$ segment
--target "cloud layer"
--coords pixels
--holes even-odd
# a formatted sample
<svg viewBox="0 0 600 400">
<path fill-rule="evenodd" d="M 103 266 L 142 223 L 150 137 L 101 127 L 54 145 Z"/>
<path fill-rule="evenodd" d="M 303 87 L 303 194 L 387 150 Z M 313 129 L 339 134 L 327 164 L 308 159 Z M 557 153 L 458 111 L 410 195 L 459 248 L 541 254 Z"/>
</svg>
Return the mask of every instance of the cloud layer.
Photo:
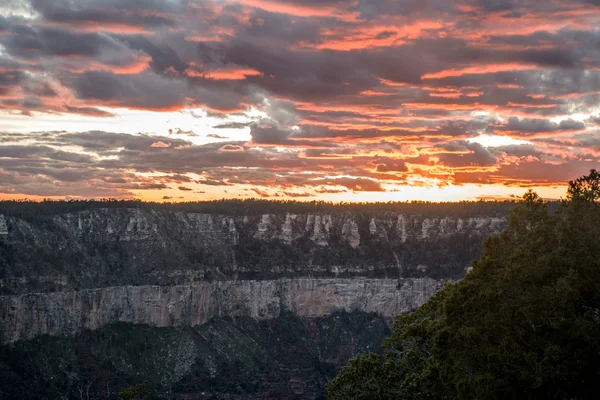
<svg viewBox="0 0 600 400">
<path fill-rule="evenodd" d="M 129 197 L 135 195 L 194 198 L 206 193 L 214 197 L 244 196 L 319 197 L 328 194 L 348 195 L 400 191 L 410 187 L 426 188 L 467 185 L 490 187 L 501 185 L 517 188 L 559 186 L 599 164 L 600 138 L 600 6 L 595 1 L 561 1 L 533 2 L 518 0 L 427 1 L 357 0 L 348 2 L 303 0 L 201 1 L 34 0 L 0 5 L 0 121 L 27 115 L 29 130 L 0 132 L 0 193 L 13 196 Z M 174 127 L 167 132 L 116 133 L 121 110 L 135 110 L 151 115 L 183 112 L 203 120 L 219 120 L 205 132 Z M 73 118 L 108 126 L 102 131 L 72 131 L 68 125 Z M 61 130 L 39 132 L 36 121 L 51 116 Z"/>
</svg>

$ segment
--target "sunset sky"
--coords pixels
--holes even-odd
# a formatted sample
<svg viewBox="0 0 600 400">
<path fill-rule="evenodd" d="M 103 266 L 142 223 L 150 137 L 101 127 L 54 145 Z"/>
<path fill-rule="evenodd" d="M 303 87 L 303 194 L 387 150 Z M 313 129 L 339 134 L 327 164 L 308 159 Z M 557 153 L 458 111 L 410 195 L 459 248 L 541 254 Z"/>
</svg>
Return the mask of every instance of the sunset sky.
<svg viewBox="0 0 600 400">
<path fill-rule="evenodd" d="M 1 0 L 0 5 L 0 198 L 134 198 L 175 201 L 257 197 L 273 199 L 352 201 L 428 200 L 449 201 L 520 196 L 530 187 L 547 199 L 565 196 L 565 182 L 600 166 L 600 1 L 596 0 L 484 0 L 462 1 L 440 0 L 246 0 Z"/>
</svg>

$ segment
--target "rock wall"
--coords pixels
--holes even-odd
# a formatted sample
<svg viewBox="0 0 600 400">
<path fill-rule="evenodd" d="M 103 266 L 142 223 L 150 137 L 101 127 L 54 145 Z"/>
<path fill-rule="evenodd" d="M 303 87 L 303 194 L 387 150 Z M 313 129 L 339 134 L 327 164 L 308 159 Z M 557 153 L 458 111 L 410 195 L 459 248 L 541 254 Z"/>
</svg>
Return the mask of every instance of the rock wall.
<svg viewBox="0 0 600 400">
<path fill-rule="evenodd" d="M 97 209 L 59 215 L 39 220 L 6 216 L 6 234 L 0 236 L 0 295 L 58 291 L 129 285 L 142 286 L 151 285 L 170 286 L 217 280 L 267 280 L 304 277 L 433 278 L 460 278 L 473 258 L 477 257 L 484 237 L 502 230 L 507 224 L 505 216 L 441 217 L 405 213 L 271 214 L 247 216 L 187 213 L 172 211 L 140 209 Z"/>
<path fill-rule="evenodd" d="M 70 336 L 85 330 L 93 330 L 118 322 L 125 322 L 163 327 L 172 326 L 197 326 L 205 323 L 214 317 L 250 317 L 257 320 L 278 318 L 284 311 L 290 311 L 299 316 L 310 318 L 326 316 L 338 311 L 377 313 L 390 320 L 400 314 L 413 310 L 424 302 L 443 285 L 443 281 L 426 278 L 400 281 L 388 279 L 320 279 L 302 278 L 265 281 L 219 281 L 177 286 L 126 286 L 51 293 L 36 293 L 0 297 L 0 341 L 5 344 L 42 335 L 59 336 Z"/>
<path fill-rule="evenodd" d="M 38 218 L 0 217 L 6 226 L 0 240 L 0 342 L 9 343 L 42 335 L 65 336 L 117 322 L 128 322 L 161 326 L 197 326 L 216 316 L 247 316 L 258 319 L 276 318 L 284 310 L 290 310 L 302 317 L 324 316 L 340 310 L 374 312 L 390 319 L 421 304 L 448 280 L 460 279 L 481 248 L 482 239 L 505 228 L 507 219 L 501 215 L 463 217 L 385 212 L 360 212 L 242 215 L 203 214 L 164 210 L 122 208 L 118 209 L 97 209 Z"/>
<path fill-rule="evenodd" d="M 240 231 L 249 231 L 254 238 L 265 241 L 272 240 L 280 240 L 288 244 L 305 236 L 318 246 L 329 246 L 333 237 L 341 234 L 342 241 L 356 247 L 360 245 L 361 241 L 372 236 L 403 242 L 450 235 L 463 232 L 478 232 L 491 233 L 498 232 L 506 226 L 506 217 L 430 218 L 418 214 L 414 215 L 391 213 L 369 217 L 352 215 L 347 213 L 337 215 L 323 214 L 308 214 L 300 215 L 287 213 L 283 215 L 265 214 L 258 217 L 235 217 L 219 215 L 173 212 L 159 212 L 152 210 L 126 209 L 101 209 L 70 214 L 57 215 L 52 220 L 54 233 L 66 234 L 70 239 L 93 237 L 101 242 L 114 241 L 125 242 L 155 239 L 164 239 L 165 234 L 176 233 L 194 239 L 196 245 L 219 244 L 236 244 Z M 15 240 L 31 237 L 41 241 L 45 238 L 35 236 L 49 232 L 39 231 L 41 227 L 22 219 L 0 215 L 0 225 L 3 235 L 10 236 Z M 358 227 L 361 219 L 368 221 L 368 227 L 361 232 Z"/>
</svg>

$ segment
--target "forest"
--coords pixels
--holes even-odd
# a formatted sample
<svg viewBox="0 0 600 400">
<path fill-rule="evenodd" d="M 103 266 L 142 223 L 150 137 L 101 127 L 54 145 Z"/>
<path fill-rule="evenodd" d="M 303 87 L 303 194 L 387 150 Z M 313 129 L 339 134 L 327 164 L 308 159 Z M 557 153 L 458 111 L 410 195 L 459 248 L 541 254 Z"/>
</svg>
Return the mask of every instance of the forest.
<svg viewBox="0 0 600 400">
<path fill-rule="evenodd" d="M 508 228 L 499 235 L 491 236 L 485 241 L 480 258 L 473 262 L 473 268 L 460 283 L 447 285 L 416 311 L 397 318 L 392 333 L 383 346 L 381 352 L 359 355 L 346 365 L 338 376 L 327 385 L 329 400 L 355 399 L 596 399 L 600 383 L 600 283 L 600 174 L 593 169 L 590 174 L 570 182 L 566 199 L 551 213 L 547 203 L 530 190 L 510 215 Z"/>
<path fill-rule="evenodd" d="M 0 201 L 0 213 L 25 219 L 34 217 L 45 218 L 58 214 L 97 209 L 117 209 L 132 208 L 175 211 L 212 214 L 221 214 L 233 216 L 294 213 L 298 214 L 307 213 L 330 213 L 334 214 L 347 212 L 354 213 L 362 212 L 377 213 L 389 212 L 420 213 L 432 216 L 444 216 L 451 215 L 459 217 L 478 215 L 492 216 L 497 215 L 505 215 L 517 202 L 512 200 L 496 201 L 429 202 L 420 201 L 402 202 L 376 202 L 356 203 L 342 202 L 338 203 L 319 201 L 306 202 L 291 200 L 276 201 L 272 200 L 249 199 L 243 200 L 227 199 L 208 201 L 169 203 L 148 202 L 138 199 L 128 200 L 107 198 L 95 200 L 45 200 L 40 202 L 25 200 Z"/>
</svg>

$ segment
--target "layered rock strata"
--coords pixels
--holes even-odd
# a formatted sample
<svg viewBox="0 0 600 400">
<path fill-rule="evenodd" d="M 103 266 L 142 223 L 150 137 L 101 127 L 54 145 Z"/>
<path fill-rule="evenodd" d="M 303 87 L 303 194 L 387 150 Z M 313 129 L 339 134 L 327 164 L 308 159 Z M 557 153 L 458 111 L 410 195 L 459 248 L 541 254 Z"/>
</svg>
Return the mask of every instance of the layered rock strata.
<svg viewBox="0 0 600 400">
<path fill-rule="evenodd" d="M 85 330 L 93 330 L 118 322 L 125 322 L 163 327 L 172 326 L 197 326 L 205 323 L 214 317 L 250 317 L 258 320 L 278 318 L 284 311 L 290 311 L 301 317 L 311 318 L 325 316 L 341 310 L 349 312 L 360 311 L 379 314 L 389 320 L 400 314 L 413 310 L 425 301 L 443 285 L 443 281 L 426 278 L 400 281 L 388 279 L 321 279 L 301 278 L 264 281 L 226 281 L 204 282 L 198 284 L 162 287 L 158 286 L 127 286 L 48 293 L 36 293 L 0 297 L 0 341 L 5 344 L 42 335 L 59 336 L 70 336 Z"/>
</svg>

